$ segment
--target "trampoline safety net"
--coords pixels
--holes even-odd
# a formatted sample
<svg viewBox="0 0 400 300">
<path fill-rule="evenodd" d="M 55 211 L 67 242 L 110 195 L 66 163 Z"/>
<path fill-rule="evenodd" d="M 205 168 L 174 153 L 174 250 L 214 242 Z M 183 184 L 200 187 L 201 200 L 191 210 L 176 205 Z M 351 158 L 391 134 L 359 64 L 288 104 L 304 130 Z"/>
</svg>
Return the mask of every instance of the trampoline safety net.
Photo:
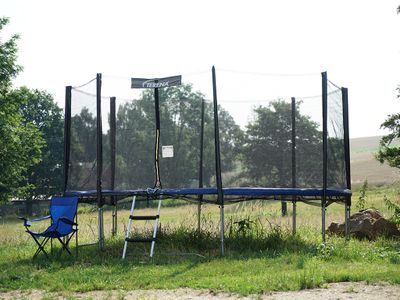
<svg viewBox="0 0 400 300">
<path fill-rule="evenodd" d="M 323 135 L 321 74 L 291 75 L 275 75 L 224 70 L 217 70 L 216 79 L 222 183 L 224 187 L 311 188 L 321 188 L 323 184 Z M 156 152 L 156 125 L 154 89 L 131 90 L 129 78 L 115 78 L 103 76 L 102 81 L 101 106 L 102 170 L 101 189 L 122 190 L 146 189 L 154 187 L 156 175 L 155 160 L 159 156 L 159 169 L 162 188 L 183 188 L 216 187 L 215 141 L 212 76 L 209 71 L 182 75 L 182 86 L 159 88 L 160 146 Z M 95 190 L 97 177 L 97 148 L 96 79 L 71 91 L 71 127 L 69 172 L 66 190 Z M 327 188 L 346 189 L 346 170 L 342 89 L 328 81 L 327 146 Z M 115 102 L 115 115 L 112 109 Z"/>
<path fill-rule="evenodd" d="M 96 150 L 97 140 L 97 136 L 96 132 L 97 128 L 96 103 L 96 77 L 80 87 L 72 88 L 71 93 L 71 114 L 69 158 L 69 165 L 67 186 L 67 190 L 92 190 L 96 189 L 97 167 L 97 154 Z"/>
</svg>

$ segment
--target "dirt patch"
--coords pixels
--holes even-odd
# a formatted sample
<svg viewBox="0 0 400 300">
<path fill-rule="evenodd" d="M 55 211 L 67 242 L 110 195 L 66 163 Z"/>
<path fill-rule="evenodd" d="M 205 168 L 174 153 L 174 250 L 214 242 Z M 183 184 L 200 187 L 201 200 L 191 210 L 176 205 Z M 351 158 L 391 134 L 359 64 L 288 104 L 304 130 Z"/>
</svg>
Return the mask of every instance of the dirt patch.
<svg viewBox="0 0 400 300">
<path fill-rule="evenodd" d="M 243 299 L 264 299 L 268 300 L 273 299 L 277 300 L 282 299 L 317 300 L 358 299 L 363 300 L 374 299 L 383 299 L 388 300 L 400 298 L 400 285 L 378 284 L 367 284 L 363 282 L 357 282 L 351 283 L 348 282 L 344 283 L 333 283 L 328 285 L 324 288 L 291 292 L 275 292 L 267 294 L 257 295 L 241 296 L 236 294 L 222 293 L 217 293 L 212 290 L 197 290 L 184 288 L 173 290 L 145 290 L 123 291 L 95 291 L 84 293 L 77 293 L 65 295 L 54 293 L 48 293 L 39 290 L 25 291 L 13 291 L 0 293 L 0 299 L 31 299 L 36 300 L 44 298 L 49 299 L 69 299 L 73 298 L 78 299 L 161 299 L 169 300 L 184 299 L 198 300 L 203 299 L 209 300 L 212 299 Z"/>
</svg>

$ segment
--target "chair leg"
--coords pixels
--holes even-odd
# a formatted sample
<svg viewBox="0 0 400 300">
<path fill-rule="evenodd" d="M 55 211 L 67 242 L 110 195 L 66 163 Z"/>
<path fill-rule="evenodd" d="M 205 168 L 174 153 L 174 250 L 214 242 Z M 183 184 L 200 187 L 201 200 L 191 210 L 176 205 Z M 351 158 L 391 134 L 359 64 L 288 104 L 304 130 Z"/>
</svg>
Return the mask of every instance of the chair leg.
<svg viewBox="0 0 400 300">
<path fill-rule="evenodd" d="M 43 252 L 45 254 L 46 258 L 50 258 L 49 257 L 47 253 L 44 248 L 47 243 L 48 242 L 50 238 L 47 237 L 43 239 L 44 240 L 40 243 L 37 238 L 33 235 L 31 233 L 31 235 L 38 246 L 38 248 L 35 253 L 33 257 L 34 260 L 40 252 Z"/>
<path fill-rule="evenodd" d="M 61 253 L 64 248 L 72 257 L 72 254 L 68 248 L 68 244 L 63 242 L 61 238 L 59 237 L 56 238 L 58 239 L 62 246 Z"/>
<path fill-rule="evenodd" d="M 44 237 L 41 241 L 31 232 L 27 231 L 32 237 L 37 245 L 38 247 L 33 257 L 34 260 L 40 253 L 41 252 L 43 252 L 47 259 L 49 256 L 45 249 L 45 247 L 49 241 L 50 239 L 51 249 L 51 254 L 53 254 L 53 241 L 52 243 L 53 238 L 49 237 Z M 69 255 L 73 256 L 69 248 L 69 244 L 75 233 L 76 237 L 76 258 L 78 255 L 78 245 L 77 234 L 77 230 L 74 230 L 71 234 L 62 238 L 60 237 L 56 237 L 60 243 L 62 247 L 59 253 L 61 255 L 63 250 L 67 251 Z"/>
<path fill-rule="evenodd" d="M 75 233 L 76 232 L 71 232 L 73 233 L 69 235 L 65 241 L 65 244 L 68 245 L 69 245 L 70 240 L 71 240 Z"/>
<path fill-rule="evenodd" d="M 69 249 L 69 244 L 72 239 L 74 236 L 75 234 L 75 241 L 76 245 L 74 246 L 76 246 L 75 253 L 77 258 L 78 256 L 78 231 L 77 229 L 73 231 L 72 234 L 69 235 L 67 239 L 65 244 Z"/>
<path fill-rule="evenodd" d="M 77 228 L 75 232 L 75 236 L 76 250 L 75 248 L 76 252 L 76 259 L 78 256 L 78 229 Z"/>
</svg>

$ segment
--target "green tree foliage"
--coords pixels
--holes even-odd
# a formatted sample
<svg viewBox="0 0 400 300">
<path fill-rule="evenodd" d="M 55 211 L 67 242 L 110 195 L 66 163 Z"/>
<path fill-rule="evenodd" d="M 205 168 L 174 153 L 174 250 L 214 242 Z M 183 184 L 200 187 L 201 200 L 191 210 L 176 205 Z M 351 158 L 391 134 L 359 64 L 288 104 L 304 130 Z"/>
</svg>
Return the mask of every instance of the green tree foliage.
<svg viewBox="0 0 400 300">
<path fill-rule="evenodd" d="M 242 158 L 243 162 L 243 172 L 242 176 L 247 181 L 246 184 L 272 187 L 291 187 L 292 181 L 292 174 L 291 157 L 292 149 L 291 138 L 292 127 L 291 104 L 278 100 L 270 103 L 268 107 L 260 106 L 254 109 L 254 121 L 248 124 L 243 144 Z M 296 157 L 297 164 L 296 169 L 297 185 L 304 187 L 321 186 L 322 166 L 322 135 L 318 128 L 318 124 L 314 122 L 308 117 L 299 113 L 299 103 L 296 103 Z"/>
<path fill-rule="evenodd" d="M 25 87 L 11 91 L 10 96 L 11 99 L 18 99 L 21 101 L 20 112 L 22 116 L 22 120 L 23 124 L 31 124 L 39 130 L 43 138 L 45 143 L 42 149 L 40 164 L 30 166 L 27 171 L 26 183 L 30 188 L 28 198 L 35 199 L 39 197 L 47 197 L 53 194 L 58 194 L 62 192 L 62 179 L 63 173 L 61 168 L 63 161 L 63 120 L 62 111 L 54 101 L 52 96 L 45 92 L 37 90 L 31 90 Z"/>
<path fill-rule="evenodd" d="M 18 74 L 22 70 L 21 66 L 17 64 L 17 54 L 18 50 L 17 45 L 17 41 L 20 37 L 15 33 L 9 40 L 3 41 L 3 38 L 0 37 L 0 94 L 4 97 L 9 90 L 11 89 L 12 85 L 12 81 Z M 9 18 L 0 18 L 0 33 L 9 22 Z"/>
<path fill-rule="evenodd" d="M 0 40 L 0 200 L 7 200 L 11 195 L 16 196 L 25 196 L 31 187 L 29 186 L 20 186 L 20 183 L 27 179 L 27 168 L 40 162 L 40 156 L 43 145 L 42 133 L 30 122 L 24 122 L 20 112 L 20 107 L 26 104 L 26 99 L 14 99 L 11 94 L 12 80 L 23 69 L 16 63 L 17 55 L 17 47 L 16 42 L 19 36 L 15 35 L 6 41 Z M 8 22 L 7 18 L 0 18 L 0 32 Z"/>
<path fill-rule="evenodd" d="M 393 214 L 390 218 L 391 221 L 395 222 L 397 226 L 400 226 L 400 203 L 399 201 L 395 202 L 390 200 L 385 194 L 383 199 L 386 206 L 389 211 L 393 213 Z"/>
<path fill-rule="evenodd" d="M 393 142 L 400 138 L 400 112 L 395 114 L 389 115 L 387 119 L 381 124 L 381 128 L 389 130 L 390 132 L 389 134 L 382 137 L 380 141 L 380 147 L 375 157 L 381 163 L 388 162 L 389 166 L 393 167 L 400 168 L 400 147 L 393 145 Z M 400 87 L 398 87 L 397 92 L 399 93 L 397 97 L 400 98 Z M 397 13 L 400 13 L 400 5 L 397 8 Z"/>
<path fill-rule="evenodd" d="M 400 138 L 400 113 L 395 114 L 389 115 L 387 119 L 382 123 L 381 128 L 389 130 L 390 132 L 389 134 L 382 137 L 380 143 L 380 147 L 377 154 L 376 153 L 376 158 L 382 163 L 386 162 L 392 167 L 400 168 L 400 147 L 392 144 Z M 396 89 L 399 93 L 398 98 L 400 98 L 400 87 Z"/>
<path fill-rule="evenodd" d="M 400 147 L 392 144 L 392 143 L 400 138 L 400 112 L 395 114 L 389 115 L 387 119 L 381 124 L 381 128 L 389 130 L 390 132 L 389 134 L 382 137 L 380 143 L 380 147 L 375 157 L 381 163 L 388 162 L 389 166 L 393 167 L 400 168 Z M 398 95 L 397 97 L 400 98 L 400 85 L 397 89 Z M 397 8 L 397 13 L 400 14 L 400 5 Z"/>
<path fill-rule="evenodd" d="M 400 147 L 392 144 L 400 138 L 400 113 L 399 113 L 389 115 L 387 119 L 381 124 L 381 128 L 389 130 L 390 132 L 389 134 L 382 137 L 380 141 L 380 147 L 376 155 L 376 159 L 381 163 L 388 162 L 389 166 L 393 167 L 400 168 Z M 398 95 L 397 97 L 400 98 L 400 85 L 397 89 Z M 397 13 L 400 14 L 400 5 L 397 8 Z"/>
</svg>

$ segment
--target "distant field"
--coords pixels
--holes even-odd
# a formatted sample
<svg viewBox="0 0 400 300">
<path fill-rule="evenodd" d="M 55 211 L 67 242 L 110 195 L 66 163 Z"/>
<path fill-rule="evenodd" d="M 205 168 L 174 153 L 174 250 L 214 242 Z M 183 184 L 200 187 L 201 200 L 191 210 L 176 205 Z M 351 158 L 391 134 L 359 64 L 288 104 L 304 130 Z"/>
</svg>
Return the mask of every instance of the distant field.
<svg viewBox="0 0 400 300">
<path fill-rule="evenodd" d="M 370 184 L 378 185 L 392 183 L 400 181 L 400 169 L 392 168 L 385 164 L 381 164 L 374 158 L 374 154 L 377 153 L 379 146 L 380 136 L 356 138 L 350 140 L 351 156 L 351 169 L 352 183 L 356 185 L 362 183 L 366 178 Z"/>
</svg>

